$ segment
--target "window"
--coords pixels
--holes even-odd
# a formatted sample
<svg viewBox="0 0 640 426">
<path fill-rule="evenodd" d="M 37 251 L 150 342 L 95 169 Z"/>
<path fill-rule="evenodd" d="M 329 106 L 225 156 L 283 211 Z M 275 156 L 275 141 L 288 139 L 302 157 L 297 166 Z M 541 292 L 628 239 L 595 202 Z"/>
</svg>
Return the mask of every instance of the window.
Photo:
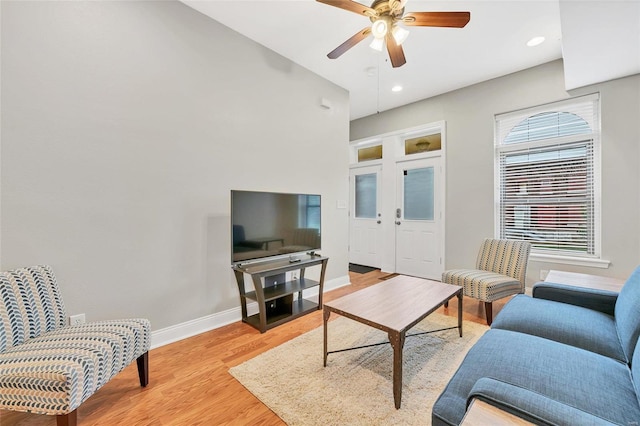
<svg viewBox="0 0 640 426">
<path fill-rule="evenodd" d="M 367 218 L 371 219 L 376 218 L 377 212 L 377 173 L 355 175 L 355 218 Z"/>
<path fill-rule="evenodd" d="M 593 95 L 547 105 L 532 109 L 496 116 L 496 232 L 499 238 L 504 238 L 531 241 L 533 253 L 557 257 L 582 258 L 599 258 L 599 147 L 599 99 L 597 95 Z"/>
<path fill-rule="evenodd" d="M 419 154 L 430 151 L 436 151 L 441 150 L 441 133 L 435 133 L 437 134 L 426 135 L 418 137 L 409 138 L 404 140 L 404 151 L 405 155 Z"/>
<path fill-rule="evenodd" d="M 421 168 L 408 170 L 404 170 L 404 194 L 403 198 L 404 216 L 404 220 L 425 220 L 434 221 L 434 167 Z"/>
<path fill-rule="evenodd" d="M 298 222 L 300 227 L 305 228 L 309 228 L 320 229 L 321 210 L 320 199 L 320 195 L 300 195 L 298 198 L 299 209 L 298 207 L 299 215 Z"/>
<path fill-rule="evenodd" d="M 382 145 L 376 145 L 374 146 L 366 147 L 362 148 L 358 148 L 357 151 L 358 162 L 361 162 L 381 159 L 383 154 L 383 149 Z"/>
</svg>

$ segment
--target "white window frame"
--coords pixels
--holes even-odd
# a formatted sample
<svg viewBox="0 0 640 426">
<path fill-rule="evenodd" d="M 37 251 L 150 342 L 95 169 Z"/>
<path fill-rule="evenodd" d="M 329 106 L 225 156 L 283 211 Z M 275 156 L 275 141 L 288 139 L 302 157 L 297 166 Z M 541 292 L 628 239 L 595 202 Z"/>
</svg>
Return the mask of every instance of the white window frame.
<svg viewBox="0 0 640 426">
<path fill-rule="evenodd" d="M 494 207 L 495 226 L 494 233 L 496 238 L 502 238 L 501 196 L 502 192 L 501 166 L 500 159 L 502 154 L 517 152 L 558 144 L 582 141 L 586 139 L 592 139 L 593 159 L 593 211 L 594 231 L 592 244 L 594 249 L 594 254 L 572 255 L 568 253 L 556 253 L 532 248 L 530 259 L 539 261 L 602 268 L 608 268 L 610 262 L 601 258 L 601 182 L 600 103 L 598 94 L 593 94 L 502 114 L 495 115 L 494 125 L 494 180 L 495 184 L 494 191 L 495 202 Z M 535 115 L 550 112 L 573 112 L 582 105 L 593 103 L 593 115 L 585 118 L 592 128 L 592 133 L 521 142 L 503 143 L 512 128 L 518 123 Z"/>
</svg>

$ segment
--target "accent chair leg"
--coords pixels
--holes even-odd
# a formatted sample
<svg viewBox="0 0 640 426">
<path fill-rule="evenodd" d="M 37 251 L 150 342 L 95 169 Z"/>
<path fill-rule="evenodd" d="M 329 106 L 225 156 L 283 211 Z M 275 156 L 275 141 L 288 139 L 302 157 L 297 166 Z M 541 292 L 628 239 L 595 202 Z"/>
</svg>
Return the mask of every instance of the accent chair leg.
<svg viewBox="0 0 640 426">
<path fill-rule="evenodd" d="M 492 323 L 493 318 L 492 307 L 492 302 L 484 302 L 486 315 L 487 323 L 490 326 Z"/>
<path fill-rule="evenodd" d="M 149 382 L 148 363 L 149 365 L 148 356 L 148 352 L 146 352 L 137 358 L 137 365 L 140 382 L 141 387 L 146 387 Z"/>
<path fill-rule="evenodd" d="M 77 426 L 77 409 L 65 415 L 58 415 L 56 416 L 57 426 Z"/>
</svg>

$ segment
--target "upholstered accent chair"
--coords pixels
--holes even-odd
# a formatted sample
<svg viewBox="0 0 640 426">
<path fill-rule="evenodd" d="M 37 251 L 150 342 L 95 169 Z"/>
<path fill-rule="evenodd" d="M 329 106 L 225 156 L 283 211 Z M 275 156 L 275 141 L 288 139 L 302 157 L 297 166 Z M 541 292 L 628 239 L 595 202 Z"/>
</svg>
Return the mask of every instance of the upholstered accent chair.
<svg viewBox="0 0 640 426">
<path fill-rule="evenodd" d="M 148 353 L 150 345 L 150 322 L 146 319 L 131 319 L 99 321 L 73 326 L 66 325 L 66 311 L 57 281 L 50 266 L 33 266 L 0 273 L 0 410 L 9 410 L 57 416 L 57 426 L 71 426 L 77 424 L 77 408 L 120 371 L 136 360 L 141 387 L 148 385 Z"/>
<path fill-rule="evenodd" d="M 525 293 L 525 280 L 531 246 L 529 242 L 524 241 L 501 239 L 485 239 L 482 244 L 477 259 L 475 269 L 454 269 L 443 272 L 441 282 L 458 285 L 464 287 L 464 295 L 477 299 L 484 302 L 487 324 L 491 325 L 493 318 L 493 311 L 492 302 L 514 294 Z"/>
</svg>

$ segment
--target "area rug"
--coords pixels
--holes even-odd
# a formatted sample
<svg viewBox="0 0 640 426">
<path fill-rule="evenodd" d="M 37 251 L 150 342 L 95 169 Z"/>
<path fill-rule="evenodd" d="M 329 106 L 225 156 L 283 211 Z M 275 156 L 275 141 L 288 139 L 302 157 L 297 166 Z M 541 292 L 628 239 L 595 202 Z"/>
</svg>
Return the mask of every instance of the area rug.
<svg viewBox="0 0 640 426">
<path fill-rule="evenodd" d="M 406 338 L 404 349 L 402 405 L 398 411 L 394 406 L 392 383 L 393 350 L 389 344 L 329 354 L 327 368 L 323 367 L 323 329 L 319 327 L 239 365 L 230 369 L 230 374 L 289 425 L 430 425 L 432 406 L 461 362 L 469 349 L 489 327 L 465 321 L 463 325 L 463 337 L 459 338 L 457 329 Z M 386 333 L 343 317 L 328 322 L 329 351 L 388 341 Z M 457 318 L 434 313 L 410 330 L 409 334 L 457 325 Z"/>
</svg>

